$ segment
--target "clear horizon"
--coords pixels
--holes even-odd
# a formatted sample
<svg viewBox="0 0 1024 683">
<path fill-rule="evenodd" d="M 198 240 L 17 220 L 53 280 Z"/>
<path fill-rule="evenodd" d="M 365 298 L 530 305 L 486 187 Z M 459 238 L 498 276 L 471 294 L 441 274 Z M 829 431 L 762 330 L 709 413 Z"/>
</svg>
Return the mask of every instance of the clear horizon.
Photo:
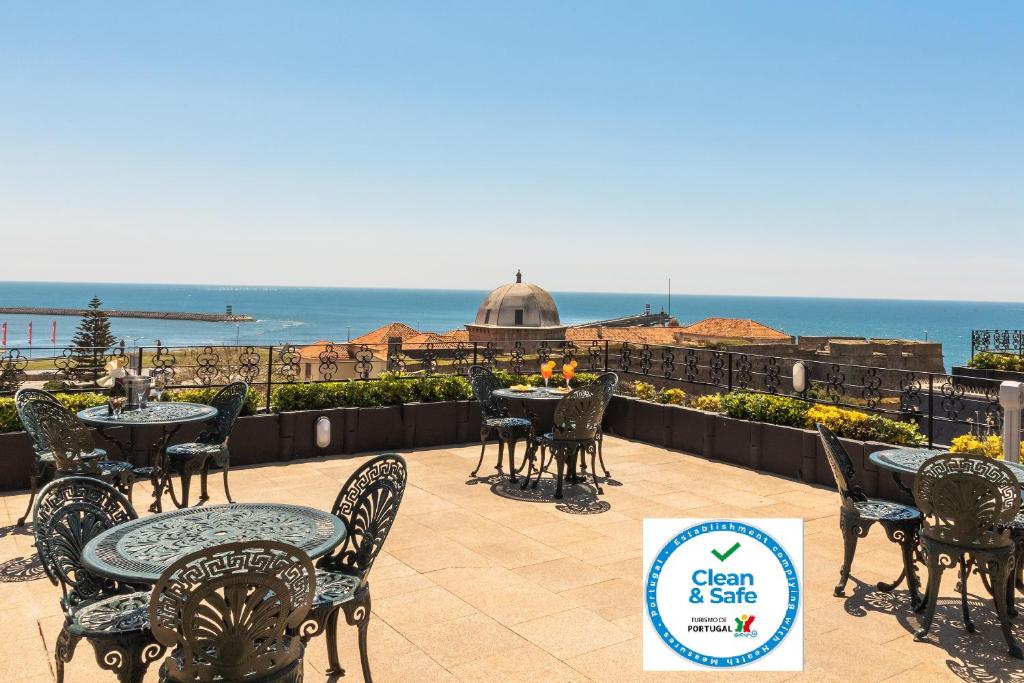
<svg viewBox="0 0 1024 683">
<path fill-rule="evenodd" d="M 664 292 L 671 276 L 674 295 L 1018 302 L 1024 300 L 1018 246 L 1024 207 L 1023 126 L 1024 4 L 795 2 L 783 5 L 652 2 L 642 6 L 523 3 L 493 7 L 474 3 L 300 6 L 229 2 L 201 6 L 116 2 L 97 7 L 5 3 L 0 32 L 0 131 L 0 229 L 12 237 L 17 258 L 6 258 L 0 277 L 13 281 L 83 282 L 102 270 L 118 281 L 226 286 L 335 287 L 488 290 L 522 269 L 527 279 L 555 292 Z"/>
<path fill-rule="evenodd" d="M 80 285 L 84 287 L 91 285 L 201 287 L 235 289 L 335 289 L 458 292 L 487 292 L 508 282 L 499 282 L 489 286 L 436 288 L 424 287 L 378 287 L 343 285 L 309 285 L 234 283 L 89 281 L 15 280 L 0 280 L 0 284 L 41 284 Z M 671 298 L 692 296 L 746 299 L 750 298 L 861 301 L 980 303 L 998 303 L 1024 305 L 1024 300 L 980 299 L 961 299 L 825 296 L 760 294 L 738 293 L 713 293 L 678 292 L 673 289 Z M 618 294 L 666 296 L 668 291 L 598 290 L 559 290 L 544 288 L 553 294 Z M 13 302 L 4 305 L 17 306 Z"/>
</svg>

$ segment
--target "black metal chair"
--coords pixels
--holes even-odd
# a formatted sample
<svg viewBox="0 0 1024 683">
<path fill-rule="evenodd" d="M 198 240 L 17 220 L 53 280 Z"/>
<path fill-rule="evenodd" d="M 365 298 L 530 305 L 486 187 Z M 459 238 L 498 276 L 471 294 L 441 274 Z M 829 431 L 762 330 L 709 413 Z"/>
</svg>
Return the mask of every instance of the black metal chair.
<svg viewBox="0 0 1024 683">
<path fill-rule="evenodd" d="M 94 477 L 113 484 L 131 500 L 134 480 L 132 463 L 124 461 L 100 459 L 91 431 L 61 404 L 44 400 L 34 400 L 23 404 L 24 413 L 38 430 L 42 442 L 54 458 L 54 478 L 72 475 L 82 475 Z"/>
<path fill-rule="evenodd" d="M 334 504 L 333 514 L 344 522 L 347 534 L 344 543 L 333 553 L 319 560 L 316 575 L 317 590 L 308 619 L 298 631 L 304 643 L 326 630 L 329 664 L 328 675 L 345 675 L 338 656 L 337 631 L 339 611 L 343 610 L 348 624 L 357 626 L 363 680 L 368 683 L 372 681 L 367 650 L 367 640 L 371 603 L 368 580 L 369 572 L 395 520 L 406 486 L 408 474 L 405 460 L 398 454 L 385 454 L 373 458 L 355 471 L 342 488 Z"/>
<path fill-rule="evenodd" d="M 903 568 L 899 577 L 892 583 L 877 583 L 878 590 L 893 591 L 906 577 L 912 604 L 918 604 L 918 582 L 914 562 L 914 555 L 918 541 L 922 519 L 920 511 L 913 507 L 890 501 L 868 498 L 856 482 L 856 473 L 851 459 L 837 436 L 822 424 L 817 426 L 838 489 L 841 495 L 840 527 L 844 544 L 844 558 L 839 581 L 834 590 L 834 596 L 844 596 L 859 538 L 865 537 L 876 522 L 881 525 L 890 541 L 898 544 L 901 548 Z"/>
<path fill-rule="evenodd" d="M 209 467 L 214 464 L 222 469 L 225 494 L 229 502 L 233 502 L 229 489 L 228 476 L 230 465 L 230 453 L 228 447 L 228 442 L 233 426 L 245 404 L 249 388 L 246 382 L 235 382 L 223 387 L 213 398 L 209 404 L 218 409 L 218 415 L 207 424 L 207 428 L 192 442 L 170 445 L 166 450 L 166 456 L 171 467 L 179 473 L 182 492 L 181 507 L 188 507 L 189 493 L 191 479 L 197 470 L 201 473 L 201 483 L 200 502 L 208 500 L 207 482 Z"/>
<path fill-rule="evenodd" d="M 529 419 L 511 416 L 508 408 L 501 398 L 493 395 L 496 390 L 503 387 L 493 373 L 482 366 L 474 365 L 469 370 L 469 380 L 475 396 L 481 406 L 481 454 L 476 468 L 471 472 L 471 476 L 476 477 L 483 461 L 487 441 L 493 433 L 498 437 L 498 458 L 496 469 L 502 473 L 504 449 L 507 443 L 509 454 L 509 467 L 510 481 L 515 482 L 517 471 L 514 458 L 516 444 L 519 439 L 529 440 L 532 435 L 533 427 Z"/>
<path fill-rule="evenodd" d="M 1024 657 L 1013 636 L 1008 607 L 1013 594 L 1014 542 L 1007 527 L 1019 513 L 1021 505 L 1020 484 L 1010 469 L 997 460 L 981 455 L 944 453 L 928 459 L 918 471 L 914 487 L 915 501 L 925 517 L 921 535 L 923 551 L 927 561 L 928 577 L 923 618 L 914 639 L 920 641 L 926 638 L 933 620 L 943 571 L 954 566 L 960 566 L 960 588 L 965 630 L 974 631 L 967 607 L 966 581 L 970 565 L 983 577 L 991 588 L 997 613 L 1010 656 L 1019 659 Z"/>
<path fill-rule="evenodd" d="M 223 544 L 189 554 L 176 561 L 164 572 L 155 586 L 148 604 L 148 613 L 154 638 L 171 650 L 160 669 L 160 683 L 302 683 L 304 644 L 288 632 L 300 625 L 310 609 L 316 586 L 315 571 L 309 556 L 297 547 L 274 541 L 249 541 Z"/>
<path fill-rule="evenodd" d="M 608 407 L 614 394 L 618 381 L 618 376 L 612 372 L 608 372 L 600 375 L 595 382 L 603 385 L 604 395 L 604 405 L 602 411 L 602 418 Z M 604 473 L 605 478 L 610 478 L 611 474 L 607 468 L 603 459 L 603 428 L 599 423 L 596 437 L 597 441 L 598 459 Z"/>
<path fill-rule="evenodd" d="M 66 618 L 55 645 L 55 666 L 57 683 L 63 683 L 65 664 L 71 661 L 78 643 L 84 638 L 92 644 L 99 667 L 115 673 L 121 683 L 141 683 L 149 664 L 163 653 L 163 648 L 156 643 L 150 630 L 147 609 L 150 596 L 148 591 L 135 591 L 129 586 L 90 573 L 81 565 L 81 553 L 87 542 L 102 532 L 118 524 L 137 518 L 137 514 L 124 496 L 107 483 L 91 477 L 69 476 L 49 482 L 41 491 L 33 512 L 33 528 L 37 553 L 48 578 L 62 589 L 61 605 Z"/>
<path fill-rule="evenodd" d="M 44 390 L 29 388 L 21 388 L 15 395 L 15 407 L 22 425 L 32 441 L 33 449 L 33 463 L 30 478 L 30 496 L 25 513 L 16 522 L 20 528 L 31 513 L 33 502 L 40 486 L 51 480 L 55 473 L 55 462 L 52 450 L 46 442 L 34 418 L 34 411 L 29 406 L 32 402 L 41 401 L 61 405 L 55 396 Z M 82 459 L 106 459 L 107 455 L 104 450 L 97 448 L 91 453 L 82 455 Z"/>
<path fill-rule="evenodd" d="M 553 431 L 533 437 L 530 441 L 528 455 L 529 468 L 523 488 L 529 483 L 538 449 L 541 453 L 537 476 L 532 485 L 535 489 L 553 459 L 557 464 L 556 500 L 562 498 L 563 478 L 568 467 L 570 481 L 578 481 L 576 474 L 577 459 L 585 475 L 587 453 L 591 455 L 591 468 L 597 493 L 603 493 L 596 474 L 597 434 L 604 411 L 606 384 L 596 383 L 572 391 L 560 400 L 555 410 Z M 545 464 L 544 460 L 546 450 L 552 453 Z"/>
</svg>

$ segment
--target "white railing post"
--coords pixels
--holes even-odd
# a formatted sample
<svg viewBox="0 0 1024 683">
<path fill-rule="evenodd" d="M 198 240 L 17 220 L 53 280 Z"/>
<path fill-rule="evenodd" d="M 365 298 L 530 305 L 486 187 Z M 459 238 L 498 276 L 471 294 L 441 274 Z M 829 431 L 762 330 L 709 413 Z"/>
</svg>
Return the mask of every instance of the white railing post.
<svg viewBox="0 0 1024 683">
<path fill-rule="evenodd" d="M 1021 429 L 1021 415 L 1024 404 L 1024 383 L 1013 381 L 1005 381 L 1000 384 L 999 397 L 1000 403 L 1003 409 L 1003 421 L 1002 436 L 1004 459 L 1013 462 L 1018 462 L 1020 457 Z"/>
</svg>

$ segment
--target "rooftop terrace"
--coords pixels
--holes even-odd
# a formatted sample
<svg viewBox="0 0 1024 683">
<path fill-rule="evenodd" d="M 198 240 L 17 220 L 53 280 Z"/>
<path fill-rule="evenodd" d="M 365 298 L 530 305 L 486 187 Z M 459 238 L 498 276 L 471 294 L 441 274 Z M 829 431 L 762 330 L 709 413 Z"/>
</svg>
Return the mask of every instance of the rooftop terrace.
<svg viewBox="0 0 1024 683">
<path fill-rule="evenodd" d="M 373 604 L 369 643 L 374 676 L 377 681 L 583 681 L 674 680 L 687 674 L 646 674 L 641 671 L 641 526 L 643 517 L 802 517 L 805 521 L 805 672 L 749 675 L 743 680 L 883 681 L 1024 680 L 1019 663 L 1007 658 L 991 606 L 980 583 L 970 584 L 978 633 L 964 634 L 952 580 L 945 582 L 930 644 L 912 641 L 917 618 L 909 612 L 907 592 L 881 593 L 873 584 L 898 574 L 899 553 L 879 529 L 861 542 L 846 599 L 831 596 L 843 550 L 838 527 L 839 500 L 835 491 L 651 446 L 608 437 L 605 455 L 615 481 L 598 500 L 584 486 L 568 489 L 565 501 L 519 499 L 495 479 L 467 479 L 480 450 L 472 446 L 409 452 L 410 484 L 401 511 L 372 574 Z M 5 683 L 53 681 L 53 647 L 62 622 L 58 588 L 49 583 L 35 557 L 31 534 L 12 525 L 26 504 L 26 493 L 0 497 L 0 659 Z M 329 458 L 237 469 L 231 484 L 237 500 L 300 503 L 328 509 L 343 481 L 367 456 Z M 90 647 L 83 643 L 66 670 L 67 682 L 114 680 L 96 666 Z M 340 629 L 342 661 L 351 680 L 360 680 L 355 629 Z M 322 638 L 313 640 L 306 654 L 306 681 L 322 681 L 327 660 Z M 149 492 L 144 484 L 136 487 L 135 502 L 142 515 Z M 224 503 L 218 487 L 212 487 L 212 503 Z M 157 681 L 157 666 L 152 666 L 145 681 Z"/>
</svg>

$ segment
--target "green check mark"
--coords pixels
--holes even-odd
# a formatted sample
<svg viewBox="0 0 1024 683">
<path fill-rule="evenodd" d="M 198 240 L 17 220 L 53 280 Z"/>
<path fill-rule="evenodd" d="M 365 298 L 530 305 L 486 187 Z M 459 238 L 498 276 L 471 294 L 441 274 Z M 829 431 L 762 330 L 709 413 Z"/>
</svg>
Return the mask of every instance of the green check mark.
<svg viewBox="0 0 1024 683">
<path fill-rule="evenodd" d="M 722 553 L 712 548 L 711 553 L 718 559 L 723 562 L 729 557 L 737 550 L 740 548 L 740 543 L 736 542 L 733 546 L 723 553 Z"/>
</svg>

